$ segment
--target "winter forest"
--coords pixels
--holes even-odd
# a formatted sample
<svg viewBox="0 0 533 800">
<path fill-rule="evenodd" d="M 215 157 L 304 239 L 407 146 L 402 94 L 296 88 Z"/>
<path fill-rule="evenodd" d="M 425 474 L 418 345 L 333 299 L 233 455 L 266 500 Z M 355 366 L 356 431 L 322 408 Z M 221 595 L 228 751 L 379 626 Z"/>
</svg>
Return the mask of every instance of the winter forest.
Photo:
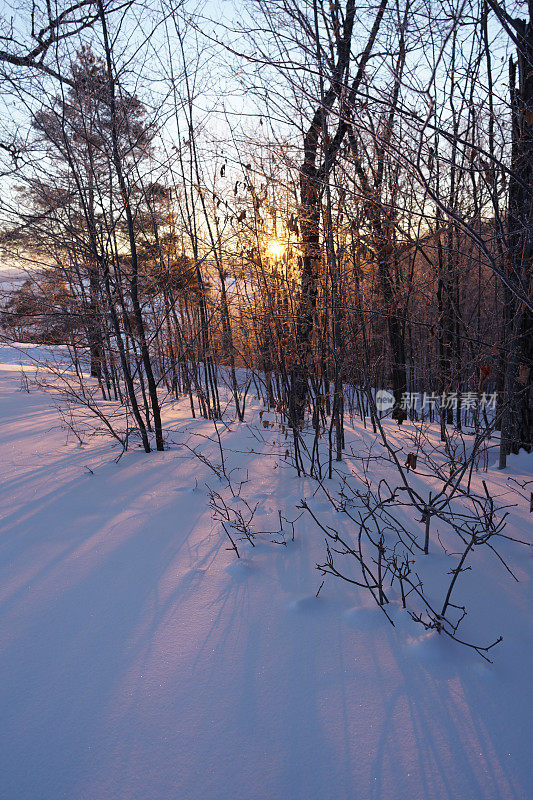
<svg viewBox="0 0 533 800">
<path fill-rule="evenodd" d="M 533 647 L 533 0 L 143 0 L 1 0 L 0 28 L 0 798 L 22 800 L 532 800 L 530 661 Z"/>
</svg>

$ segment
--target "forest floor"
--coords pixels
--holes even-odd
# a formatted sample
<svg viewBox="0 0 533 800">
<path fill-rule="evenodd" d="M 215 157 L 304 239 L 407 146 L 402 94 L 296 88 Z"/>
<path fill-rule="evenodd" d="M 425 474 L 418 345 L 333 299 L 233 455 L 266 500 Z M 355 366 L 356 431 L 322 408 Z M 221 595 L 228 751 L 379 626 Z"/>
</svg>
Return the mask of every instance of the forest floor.
<svg viewBox="0 0 533 800">
<path fill-rule="evenodd" d="M 252 400 L 246 423 L 232 424 L 221 431 L 226 467 L 255 511 L 255 545 L 239 540 L 239 560 L 209 507 L 209 487 L 238 507 L 210 466 L 184 445 L 196 447 L 211 464 L 220 464 L 218 443 L 210 421 L 191 420 L 186 400 L 165 407 L 165 430 L 174 444 L 164 453 L 121 452 L 108 437 L 89 437 L 82 444 L 62 425 L 49 393 L 21 379 L 21 351 L 0 347 L 0 720 L 0 797 L 4 800 L 476 800 L 530 800 L 533 796 L 531 659 L 533 655 L 533 549 L 503 540 L 501 551 L 517 582 L 490 551 L 476 550 L 471 569 L 458 580 L 457 600 L 468 606 L 464 635 L 484 643 L 505 636 L 485 662 L 479 654 L 413 622 L 390 592 L 393 627 L 368 593 L 330 576 L 316 598 L 322 578 L 315 565 L 325 561 L 324 535 L 308 514 L 280 530 L 280 516 L 295 521 L 302 498 L 325 524 L 336 525 L 336 515 L 318 482 L 298 476 L 285 459 L 285 444 L 272 413 L 259 418 L 260 405 Z M 511 504 L 507 533 L 532 542 L 529 501 L 512 492 L 510 477 L 525 481 L 533 479 L 533 456 L 512 457 L 505 472 L 496 470 L 497 450 L 488 453 L 488 471 L 473 476 L 474 484 L 484 478 L 491 495 Z M 347 427 L 346 475 L 360 471 L 373 434 L 356 421 Z M 452 560 L 432 538 L 428 592 L 438 595 Z M 413 424 L 389 429 L 396 446 L 409 451 Z M 374 482 L 388 465 L 366 460 Z M 433 479 L 422 463 L 417 486 L 431 486 Z M 438 454 L 438 436 L 430 430 L 427 437 Z M 422 535 L 420 518 L 405 521 Z"/>
</svg>

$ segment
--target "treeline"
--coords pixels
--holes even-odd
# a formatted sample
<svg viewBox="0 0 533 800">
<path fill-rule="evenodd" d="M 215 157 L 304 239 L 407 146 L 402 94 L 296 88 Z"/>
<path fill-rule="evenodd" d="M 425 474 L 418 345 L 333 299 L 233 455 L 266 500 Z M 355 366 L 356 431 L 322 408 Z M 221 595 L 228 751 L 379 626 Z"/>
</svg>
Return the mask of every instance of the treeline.
<svg viewBox="0 0 533 800">
<path fill-rule="evenodd" d="M 97 2 L 66 4 L 57 15 L 33 2 L 0 53 L 2 96 L 14 111 L 3 130 L 2 252 L 5 261 L 26 268 L 29 278 L 4 304 L 1 323 L 6 337 L 67 344 L 80 382 L 79 398 L 101 414 L 96 396 L 125 408 L 146 451 L 165 448 L 160 408 L 167 398 L 188 397 L 191 413 L 216 420 L 230 414 L 243 421 L 250 384 L 283 417 L 293 438 L 297 466 L 305 470 L 301 432 L 307 424 L 329 441 L 330 459 L 342 460 L 344 415 L 357 413 L 374 425 L 383 410 L 376 405 L 376 390 L 390 390 L 390 412 L 400 425 L 407 417 L 438 419 L 444 443 L 454 429 L 501 430 L 500 465 L 510 452 L 533 448 L 533 175 L 533 24 L 526 6 L 508 10 L 492 0 L 428 5 L 407 0 L 382 0 L 377 4 L 257 1 L 236 9 L 232 25 L 206 21 L 181 4 L 139 5 Z M 479 403 L 490 395 L 494 408 Z"/>
</svg>

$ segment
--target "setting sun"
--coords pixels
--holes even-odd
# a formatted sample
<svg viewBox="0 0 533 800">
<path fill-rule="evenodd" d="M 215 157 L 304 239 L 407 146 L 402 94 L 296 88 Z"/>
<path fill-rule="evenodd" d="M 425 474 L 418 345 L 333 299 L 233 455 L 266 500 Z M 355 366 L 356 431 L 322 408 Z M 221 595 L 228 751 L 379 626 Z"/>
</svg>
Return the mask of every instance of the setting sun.
<svg viewBox="0 0 533 800">
<path fill-rule="evenodd" d="M 284 255 L 286 248 L 285 244 L 276 240 L 274 240 L 268 244 L 267 249 L 267 255 L 275 259 L 280 259 Z"/>
</svg>

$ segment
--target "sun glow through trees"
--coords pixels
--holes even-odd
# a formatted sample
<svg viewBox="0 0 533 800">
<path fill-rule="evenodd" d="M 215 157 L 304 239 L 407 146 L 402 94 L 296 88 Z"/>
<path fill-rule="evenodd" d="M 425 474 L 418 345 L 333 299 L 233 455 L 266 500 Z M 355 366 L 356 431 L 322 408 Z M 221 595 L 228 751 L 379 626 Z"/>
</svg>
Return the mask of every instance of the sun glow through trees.
<svg viewBox="0 0 533 800">
<path fill-rule="evenodd" d="M 286 245 L 281 242 L 276 240 L 272 240 L 268 245 L 266 251 L 268 256 L 274 259 L 278 260 L 282 258 L 286 250 Z"/>
</svg>

